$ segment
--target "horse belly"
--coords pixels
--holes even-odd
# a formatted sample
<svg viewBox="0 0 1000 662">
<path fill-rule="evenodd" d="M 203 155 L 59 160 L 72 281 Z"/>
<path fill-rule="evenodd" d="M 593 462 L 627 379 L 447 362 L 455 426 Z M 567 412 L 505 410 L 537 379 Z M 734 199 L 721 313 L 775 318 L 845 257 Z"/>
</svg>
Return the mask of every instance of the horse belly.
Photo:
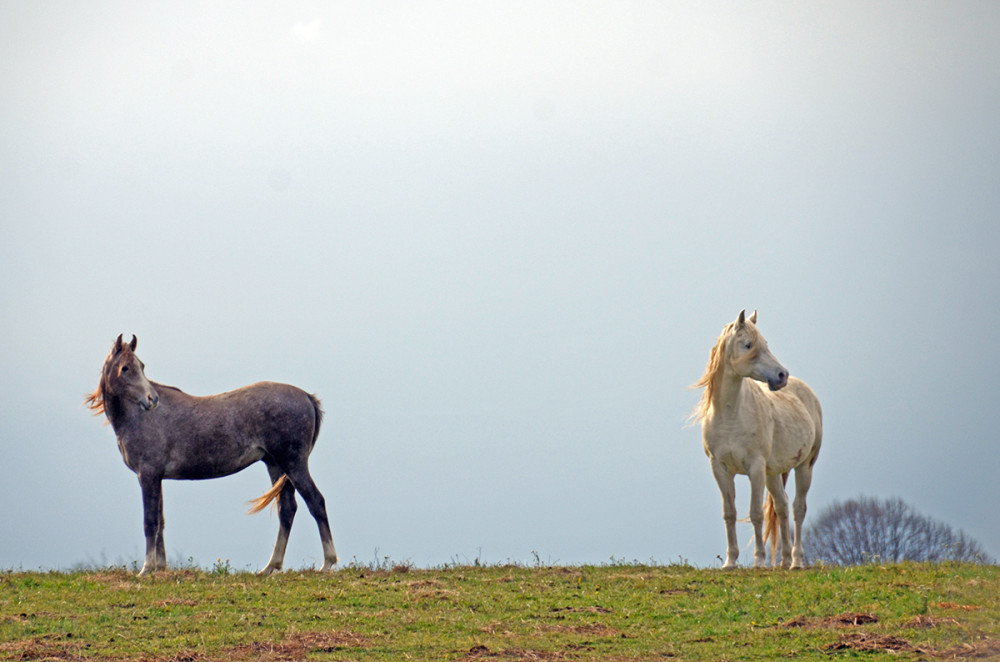
<svg viewBox="0 0 1000 662">
<path fill-rule="evenodd" d="M 775 417 L 775 428 L 771 456 L 768 467 L 772 473 L 784 473 L 806 461 L 812 455 L 816 433 L 815 424 L 805 407 L 797 399 L 787 403 Z"/>
<path fill-rule="evenodd" d="M 265 455 L 262 449 L 255 447 L 240 450 L 205 447 L 202 452 L 197 454 L 185 453 L 174 455 L 169 458 L 165 468 L 164 478 L 187 480 L 195 480 L 221 477 L 233 474 L 260 460 Z"/>
</svg>

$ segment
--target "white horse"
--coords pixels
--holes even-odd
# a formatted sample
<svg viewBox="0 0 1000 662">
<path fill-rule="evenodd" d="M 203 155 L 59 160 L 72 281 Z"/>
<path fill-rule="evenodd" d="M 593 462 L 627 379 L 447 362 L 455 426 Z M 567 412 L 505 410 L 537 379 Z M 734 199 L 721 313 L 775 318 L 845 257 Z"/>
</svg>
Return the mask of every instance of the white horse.
<svg viewBox="0 0 1000 662">
<path fill-rule="evenodd" d="M 721 492 L 728 547 L 724 568 L 736 568 L 739 549 L 736 536 L 735 474 L 748 475 L 751 488 L 750 517 L 755 533 L 754 567 L 765 567 L 765 542 L 772 539 L 772 561 L 776 561 L 775 525 L 781 541 L 781 566 L 796 568 L 805 568 L 802 540 L 802 526 L 806 510 L 806 498 L 822 439 L 822 412 L 815 393 L 801 380 L 791 377 L 771 353 L 756 326 L 756 311 L 747 318 L 742 310 L 737 320 L 725 327 L 712 350 L 705 374 L 691 387 L 705 389 L 691 417 L 692 423 L 701 422 L 704 448 Z M 789 532 L 788 498 L 784 488 L 789 471 L 795 470 L 794 545 Z M 769 492 L 767 504 L 762 507 L 764 486 Z M 766 517 L 766 530 L 761 532 Z"/>
</svg>

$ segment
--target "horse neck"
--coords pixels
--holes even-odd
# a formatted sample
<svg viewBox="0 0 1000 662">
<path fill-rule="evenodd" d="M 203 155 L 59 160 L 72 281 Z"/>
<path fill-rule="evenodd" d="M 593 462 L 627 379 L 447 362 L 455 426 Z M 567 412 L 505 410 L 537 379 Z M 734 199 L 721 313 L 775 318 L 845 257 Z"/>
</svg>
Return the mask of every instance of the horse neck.
<svg viewBox="0 0 1000 662">
<path fill-rule="evenodd" d="M 104 410 L 105 414 L 113 428 L 117 429 L 122 422 L 125 416 L 125 408 L 122 399 L 118 396 L 112 393 L 106 388 L 102 388 L 102 395 Z"/>
<path fill-rule="evenodd" d="M 746 378 L 738 374 L 730 368 L 727 361 L 721 373 L 716 376 L 716 383 L 713 395 L 712 407 L 718 412 L 737 411 L 742 401 L 744 393 L 744 382 Z"/>
<path fill-rule="evenodd" d="M 116 434 L 122 431 L 129 426 L 129 419 L 132 409 L 138 411 L 138 406 L 130 408 L 128 404 L 124 399 L 117 395 L 110 392 L 106 387 L 102 387 L 102 396 L 105 414 Z"/>
</svg>

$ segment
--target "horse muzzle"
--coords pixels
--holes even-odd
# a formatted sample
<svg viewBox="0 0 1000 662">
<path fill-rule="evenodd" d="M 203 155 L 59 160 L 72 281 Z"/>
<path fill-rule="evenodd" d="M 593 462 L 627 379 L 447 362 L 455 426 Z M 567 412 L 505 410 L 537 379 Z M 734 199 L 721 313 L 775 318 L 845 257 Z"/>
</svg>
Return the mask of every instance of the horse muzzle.
<svg viewBox="0 0 1000 662">
<path fill-rule="evenodd" d="M 769 378 L 767 382 L 770 390 L 773 391 L 777 391 L 786 386 L 788 382 L 788 373 L 783 370 L 777 373 L 774 377 Z"/>
<path fill-rule="evenodd" d="M 157 393 L 151 393 L 146 395 L 145 399 L 139 401 L 140 406 L 145 410 L 149 411 L 156 408 L 158 404 L 159 399 Z"/>
</svg>

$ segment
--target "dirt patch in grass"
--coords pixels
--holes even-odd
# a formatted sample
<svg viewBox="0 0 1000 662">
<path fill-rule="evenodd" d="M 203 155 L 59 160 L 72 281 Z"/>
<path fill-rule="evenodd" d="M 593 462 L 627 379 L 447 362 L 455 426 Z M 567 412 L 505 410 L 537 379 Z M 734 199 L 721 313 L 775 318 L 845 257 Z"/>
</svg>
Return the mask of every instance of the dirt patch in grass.
<svg viewBox="0 0 1000 662">
<path fill-rule="evenodd" d="M 73 635 L 44 635 L 14 642 L 0 643 L 0 659 L 27 660 L 75 660 L 82 659 L 81 652 L 88 646 L 67 639 Z"/>
<path fill-rule="evenodd" d="M 349 648 L 364 648 L 369 641 L 363 636 L 347 631 L 331 631 L 329 632 L 314 632 L 294 633 L 275 644 L 265 644 L 255 643 L 238 647 L 233 652 L 229 659 L 241 659 L 240 653 L 250 653 L 247 659 L 273 661 L 292 660 L 302 660 L 310 653 L 326 653 Z"/>
<path fill-rule="evenodd" d="M 1000 658 L 1000 640 L 985 639 L 972 643 L 966 643 L 943 650 L 937 650 L 914 645 L 906 639 L 890 634 L 877 634 L 859 630 L 854 630 L 840 635 L 837 641 L 823 647 L 825 651 L 886 652 L 891 654 L 906 653 L 915 653 L 936 658 L 953 659 Z M 782 627 L 797 628 L 815 628 L 850 627 L 878 623 L 878 617 L 870 613 L 848 612 L 834 616 L 819 618 L 807 618 L 801 615 L 781 625 Z M 960 626 L 959 621 L 953 618 L 927 615 L 918 615 L 904 623 L 902 627 L 910 629 L 929 629 L 942 626 Z M 965 605 L 956 605 L 951 608 L 970 610 Z"/>
<path fill-rule="evenodd" d="M 214 655 L 207 655 L 199 651 L 191 650 L 180 651 L 168 658 L 160 658 L 152 662 L 216 662 L 224 660 L 228 662 L 297 662 L 305 659 L 309 653 L 328 653 L 339 650 L 364 647 L 368 645 L 368 639 L 360 635 L 346 631 L 332 631 L 330 632 L 314 632 L 292 633 L 279 642 L 254 642 L 233 647 Z"/>
<path fill-rule="evenodd" d="M 945 658 L 974 659 L 995 659 L 1000 658 L 1000 640 L 990 639 L 986 639 L 972 643 L 965 643 L 939 652 L 935 655 Z"/>
<path fill-rule="evenodd" d="M 944 617 L 936 617 L 928 615 L 917 615 L 905 623 L 903 627 L 918 629 L 928 629 L 945 625 L 960 625 L 956 619 Z"/>
<path fill-rule="evenodd" d="M 893 635 L 881 635 L 862 632 L 852 632 L 841 635 L 838 641 L 823 647 L 827 651 L 850 650 L 860 652 L 886 652 L 893 654 L 912 652 L 935 658 L 950 659 L 997 659 L 1000 655 L 1000 640 L 985 639 L 971 643 L 965 643 L 943 650 L 936 650 L 912 645 L 909 641 Z"/>
<path fill-rule="evenodd" d="M 598 605 L 593 606 L 579 607 L 566 606 L 568 607 L 553 607 L 550 611 L 554 613 L 599 613 L 604 614 L 611 613 L 612 610 Z"/>
<path fill-rule="evenodd" d="M 410 592 L 411 598 L 418 601 L 444 601 L 455 600 L 460 594 L 457 590 L 440 588 L 433 588 L 429 589 L 417 589 Z"/>
<path fill-rule="evenodd" d="M 887 652 L 891 653 L 912 652 L 928 653 L 926 651 L 916 648 L 904 639 L 890 635 L 880 635 L 863 632 L 850 632 L 840 636 L 837 642 L 826 645 L 824 649 L 829 651 L 848 650 L 863 652 Z"/>
<path fill-rule="evenodd" d="M 490 649 L 484 645 L 476 645 L 469 649 L 463 659 L 490 659 L 531 661 L 536 660 L 563 660 L 574 659 L 579 656 L 571 652 L 534 650 L 514 648 L 495 651 Z"/>
<path fill-rule="evenodd" d="M 822 628 L 844 626 L 857 626 L 866 624 L 877 623 L 879 620 L 877 616 L 870 613 L 848 612 L 833 616 L 816 618 L 809 618 L 800 615 L 782 624 L 782 627 L 818 627 Z"/>
</svg>

